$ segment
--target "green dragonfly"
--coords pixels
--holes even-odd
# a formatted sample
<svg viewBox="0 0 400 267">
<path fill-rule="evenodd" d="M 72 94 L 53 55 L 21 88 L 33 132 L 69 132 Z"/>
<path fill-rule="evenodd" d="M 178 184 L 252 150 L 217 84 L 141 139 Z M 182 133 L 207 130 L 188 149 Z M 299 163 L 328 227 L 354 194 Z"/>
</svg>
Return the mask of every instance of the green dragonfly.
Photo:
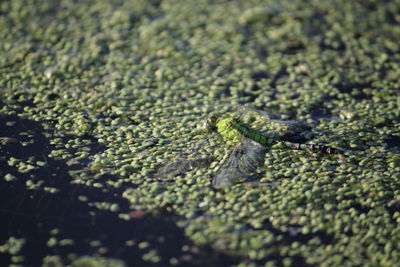
<svg viewBox="0 0 400 267">
<path fill-rule="evenodd" d="M 326 154 L 334 154 L 341 153 L 342 149 L 334 148 L 329 146 L 317 144 L 305 143 L 312 134 L 310 126 L 302 121 L 295 120 L 281 121 L 268 118 L 267 122 L 274 125 L 275 131 L 257 130 L 237 117 L 233 117 L 220 120 L 212 116 L 204 124 L 204 129 L 209 132 L 219 134 L 224 143 L 235 144 L 229 153 L 225 155 L 213 179 L 213 184 L 215 188 L 223 188 L 242 181 L 250 181 L 248 179 L 257 177 L 257 170 L 263 165 L 268 149 L 272 147 L 277 148 L 282 148 L 308 151 Z M 212 157 L 201 158 L 180 160 L 166 165 L 159 170 L 159 176 L 165 177 L 167 176 L 171 177 L 188 172 L 196 168 L 204 168 L 209 166 L 215 159 Z"/>
</svg>

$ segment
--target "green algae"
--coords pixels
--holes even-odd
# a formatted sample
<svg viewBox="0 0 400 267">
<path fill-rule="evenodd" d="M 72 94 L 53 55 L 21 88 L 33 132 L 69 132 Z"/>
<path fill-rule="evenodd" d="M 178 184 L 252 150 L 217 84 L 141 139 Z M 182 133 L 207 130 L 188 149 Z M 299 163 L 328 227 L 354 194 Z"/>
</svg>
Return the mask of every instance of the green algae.
<svg viewBox="0 0 400 267">
<path fill-rule="evenodd" d="M 264 265 L 394 266 L 399 260 L 399 155 L 400 122 L 399 93 L 399 1 L 280 1 L 249 1 L 87 1 L 77 4 L 67 1 L 3 1 L 0 5 L 0 84 L 1 114 L 13 114 L 40 122 L 47 129 L 54 147 L 49 157 L 66 160 L 80 169 L 71 173 L 77 183 L 99 188 L 120 188 L 133 207 L 151 212 L 168 209 L 183 217 L 179 224 L 193 241 L 241 258 L 245 264 Z M 225 157 L 226 148 L 219 138 L 199 131 L 202 122 L 210 116 L 227 117 L 237 113 L 241 106 L 251 107 L 276 115 L 275 120 L 302 119 L 315 127 L 314 141 L 340 147 L 351 147 L 354 151 L 352 158 L 343 160 L 337 157 L 310 156 L 301 151 L 272 150 L 266 154 L 264 163 L 266 171 L 259 181 L 268 185 L 259 188 L 239 184 L 220 192 L 212 189 L 212 177 L 218 166 L 181 172 L 160 182 L 156 175 L 165 162 L 189 157 L 193 159 L 212 156 L 219 162 Z M 42 160 L 9 158 L 5 155 L 7 162 L 22 173 L 28 173 L 44 164 Z M 282 134 L 286 129 L 277 129 L 257 119 L 253 122 L 262 131 Z M 98 150 L 88 143 L 88 137 L 94 137 L 106 149 Z M 157 263 L 158 255 L 150 250 L 143 258 Z M 37 182 L 28 180 L 25 185 L 33 190 L 41 186 Z M 14 141 L 2 136 L 2 145 L 11 146 Z M 97 204 L 99 209 L 111 209 L 111 204 Z M 10 181 L 20 179 L 3 173 L 4 179 Z M 21 137 L 22 143 L 29 144 L 29 134 Z M 180 260 L 173 258 L 170 263 L 178 264 Z M 3 127 L 13 127 L 11 122 Z"/>
</svg>

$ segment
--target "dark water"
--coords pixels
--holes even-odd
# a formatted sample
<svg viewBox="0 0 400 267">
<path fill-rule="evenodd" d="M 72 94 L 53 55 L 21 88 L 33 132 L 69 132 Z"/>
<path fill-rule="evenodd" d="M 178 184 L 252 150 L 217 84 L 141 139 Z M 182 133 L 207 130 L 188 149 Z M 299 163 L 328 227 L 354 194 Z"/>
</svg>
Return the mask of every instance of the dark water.
<svg viewBox="0 0 400 267">
<path fill-rule="evenodd" d="M 178 228 L 175 222 L 181 218 L 173 214 L 162 210 L 158 215 L 146 215 L 142 218 L 127 220 L 120 219 L 117 212 L 103 211 L 91 206 L 88 202 L 103 202 L 118 203 L 121 213 L 130 213 L 128 201 L 120 197 L 119 192 L 72 184 L 72 177 L 68 174 L 68 170 L 79 169 L 84 163 L 71 166 L 66 165 L 65 160 L 58 160 L 47 157 L 52 148 L 44 134 L 45 130 L 36 122 L 24 119 L 20 119 L 16 116 L 0 116 L 0 137 L 16 138 L 4 145 L 0 145 L 0 178 L 9 173 L 18 178 L 14 181 L 8 182 L 3 179 L 0 180 L 0 244 L 4 244 L 10 237 L 25 238 L 26 242 L 19 254 L 25 257 L 23 266 L 40 266 L 45 255 L 60 255 L 65 263 L 69 263 L 71 255 L 79 256 L 84 255 L 98 255 L 116 258 L 124 261 L 130 266 L 168 266 L 170 258 L 174 257 L 180 260 L 180 266 L 227 266 L 235 262 L 232 258 L 215 252 L 207 247 L 200 247 L 192 251 L 182 252 L 182 245 L 194 246 L 184 235 L 182 229 Z M 11 157 L 23 160 L 43 161 L 48 163 L 32 171 L 22 174 L 13 166 L 8 166 L 7 160 Z M 47 242 L 52 237 L 51 230 L 58 229 L 59 233 L 53 236 L 59 240 L 64 239 L 71 239 L 75 242 L 71 245 L 48 247 Z M 161 262 L 154 264 L 142 260 L 142 255 L 146 253 L 151 249 L 155 249 L 161 257 Z M 146 249 L 140 249 L 136 246 L 128 246 L 124 243 L 128 240 L 135 240 L 136 244 L 143 241 L 149 242 L 150 246 Z M 2 252 L 0 256 L 0 266 L 8 266 L 11 262 L 11 255 Z M 38 189 L 28 190 L 26 184 L 27 180 L 42 183 Z M 97 247 L 89 246 L 92 240 L 100 240 L 104 252 L 99 252 Z M 93 153 L 103 148 L 92 137 L 91 149 Z M 50 186 L 60 190 L 56 193 L 48 193 L 43 190 L 43 186 Z M 85 202 L 79 201 L 85 195 L 89 201 Z M 20 142 L 31 142 L 24 147 Z M 7 126 L 6 122 L 13 122 L 11 126 Z"/>
</svg>

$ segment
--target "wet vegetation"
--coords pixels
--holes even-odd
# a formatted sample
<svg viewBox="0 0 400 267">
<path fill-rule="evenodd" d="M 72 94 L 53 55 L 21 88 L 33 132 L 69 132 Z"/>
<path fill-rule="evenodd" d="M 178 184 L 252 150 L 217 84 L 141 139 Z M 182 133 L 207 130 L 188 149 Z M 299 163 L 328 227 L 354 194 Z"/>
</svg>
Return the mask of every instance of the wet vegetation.
<svg viewBox="0 0 400 267">
<path fill-rule="evenodd" d="M 239 1 L 212 0 L 58 1 L 17 0 L 0 2 L 0 160 L 0 262 L 15 266 L 175 266 L 395 266 L 399 262 L 400 222 L 400 100 L 400 44 L 400 1 L 361 1 L 283 1 L 261 0 Z M 245 123 L 272 138 L 285 136 L 285 121 L 302 121 L 310 127 L 300 135 L 292 134 L 289 141 L 308 140 L 327 147 L 344 148 L 349 152 L 345 157 L 339 153 L 329 155 L 274 146 L 258 148 L 263 154 L 246 154 L 255 144 L 249 141 L 242 146 L 226 141 L 217 134 L 204 131 L 203 123 L 212 116 L 222 119 L 246 115 L 250 110 L 265 114 Z M 251 183 L 240 183 L 240 176 L 228 187 L 217 189 L 212 185 L 223 165 L 232 170 L 246 166 L 247 162 L 256 162 L 257 168 L 248 168 Z M 238 160 L 234 153 L 245 155 L 244 160 Z"/>
</svg>

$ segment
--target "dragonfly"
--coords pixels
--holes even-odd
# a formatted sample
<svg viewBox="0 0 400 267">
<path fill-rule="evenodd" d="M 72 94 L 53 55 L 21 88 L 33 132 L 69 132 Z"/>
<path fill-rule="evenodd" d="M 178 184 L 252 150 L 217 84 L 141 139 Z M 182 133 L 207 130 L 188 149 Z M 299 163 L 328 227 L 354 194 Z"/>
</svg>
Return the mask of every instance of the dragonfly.
<svg viewBox="0 0 400 267">
<path fill-rule="evenodd" d="M 234 184 L 251 180 L 255 180 L 259 175 L 259 168 L 263 166 L 268 149 L 275 148 L 290 149 L 308 151 L 325 154 L 336 154 L 341 153 L 342 149 L 320 144 L 306 143 L 312 134 L 310 125 L 300 120 L 274 120 L 262 113 L 263 117 L 262 124 L 273 125 L 277 131 L 257 130 L 257 127 L 249 124 L 255 119 L 248 119 L 246 123 L 240 118 L 236 116 L 223 119 L 219 119 L 214 116 L 209 117 L 205 122 L 203 126 L 204 130 L 210 133 L 218 134 L 223 142 L 227 144 L 234 144 L 230 152 L 226 153 L 212 180 L 213 186 L 218 189 L 228 187 Z M 159 172 L 159 176 L 164 177 L 171 177 L 185 173 L 197 168 L 207 168 L 216 158 L 210 157 L 180 160 L 163 166 Z"/>
</svg>

